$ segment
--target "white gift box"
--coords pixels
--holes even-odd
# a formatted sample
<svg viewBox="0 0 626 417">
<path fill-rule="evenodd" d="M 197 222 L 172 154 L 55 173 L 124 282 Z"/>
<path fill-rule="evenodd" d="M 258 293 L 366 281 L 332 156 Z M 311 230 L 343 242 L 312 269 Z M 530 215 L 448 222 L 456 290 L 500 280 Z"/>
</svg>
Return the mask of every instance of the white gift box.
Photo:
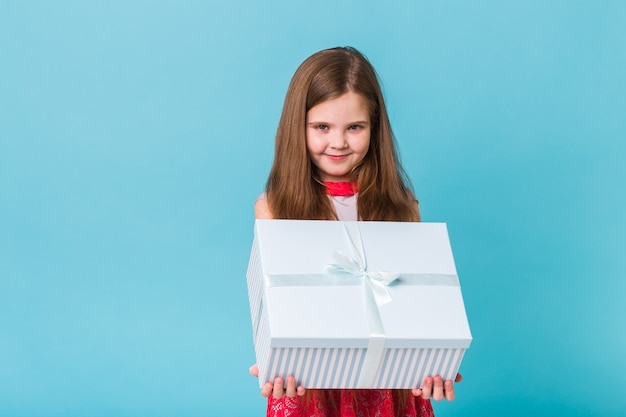
<svg viewBox="0 0 626 417">
<path fill-rule="evenodd" d="M 441 375 L 445 379 L 454 379 L 464 354 L 472 340 L 445 223 L 257 220 L 247 275 L 255 349 L 259 373 L 260 386 L 276 377 L 294 376 L 299 384 L 307 388 L 419 388 L 427 376 Z"/>
</svg>

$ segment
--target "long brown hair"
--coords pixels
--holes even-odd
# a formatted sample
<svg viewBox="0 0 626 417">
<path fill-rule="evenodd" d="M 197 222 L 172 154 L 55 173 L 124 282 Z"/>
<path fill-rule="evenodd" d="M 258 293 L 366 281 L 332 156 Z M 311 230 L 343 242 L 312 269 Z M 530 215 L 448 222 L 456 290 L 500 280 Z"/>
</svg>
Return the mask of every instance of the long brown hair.
<svg viewBox="0 0 626 417">
<path fill-rule="evenodd" d="M 266 186 L 266 194 L 273 217 L 277 219 L 337 219 L 330 201 L 325 194 L 325 188 L 319 176 L 317 168 L 310 160 L 306 146 L 306 113 L 317 104 L 340 96 L 350 91 L 360 94 L 368 103 L 371 129 L 370 146 L 366 155 L 354 172 L 357 179 L 359 192 L 357 203 L 360 220 L 419 221 L 417 205 L 408 180 L 397 155 L 395 142 L 377 75 L 371 64 L 363 54 L 351 47 L 339 47 L 320 51 L 307 58 L 296 71 L 289 85 L 276 135 L 274 160 Z"/>
</svg>

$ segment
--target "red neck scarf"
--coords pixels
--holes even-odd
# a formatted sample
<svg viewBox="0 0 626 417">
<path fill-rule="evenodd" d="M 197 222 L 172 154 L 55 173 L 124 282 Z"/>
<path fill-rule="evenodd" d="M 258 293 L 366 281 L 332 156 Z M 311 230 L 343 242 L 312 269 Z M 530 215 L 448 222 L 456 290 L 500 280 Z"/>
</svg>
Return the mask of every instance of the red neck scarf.
<svg viewBox="0 0 626 417">
<path fill-rule="evenodd" d="M 355 194 L 358 190 L 358 184 L 355 182 L 350 182 L 346 181 L 344 182 L 332 182 L 324 182 L 326 189 L 327 194 L 334 196 L 351 196 Z"/>
</svg>

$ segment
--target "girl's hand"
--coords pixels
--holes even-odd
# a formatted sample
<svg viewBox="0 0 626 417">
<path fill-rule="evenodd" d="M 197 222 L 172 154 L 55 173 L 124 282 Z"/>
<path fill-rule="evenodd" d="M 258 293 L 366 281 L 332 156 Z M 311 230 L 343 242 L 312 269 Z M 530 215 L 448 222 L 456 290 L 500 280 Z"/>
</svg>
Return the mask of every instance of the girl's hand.
<svg viewBox="0 0 626 417">
<path fill-rule="evenodd" d="M 426 378 L 422 387 L 418 389 L 413 389 L 412 392 L 414 396 L 420 396 L 426 400 L 432 398 L 437 401 L 441 401 L 444 398 L 449 401 L 453 401 L 455 397 L 455 393 L 453 383 L 453 381 L 449 380 L 444 381 L 440 376 Z M 462 375 L 457 373 L 454 382 L 462 382 Z"/>
<path fill-rule="evenodd" d="M 292 398 L 296 396 L 303 396 L 306 390 L 301 386 L 296 387 L 296 382 L 294 376 L 288 376 L 286 382 L 286 387 L 282 378 L 279 377 L 275 379 L 273 384 L 268 382 L 261 388 L 261 395 L 266 398 L 272 395 L 276 399 L 282 398 L 285 395 Z M 249 371 L 252 376 L 258 377 L 259 371 L 258 366 L 255 364 L 250 367 Z"/>
</svg>

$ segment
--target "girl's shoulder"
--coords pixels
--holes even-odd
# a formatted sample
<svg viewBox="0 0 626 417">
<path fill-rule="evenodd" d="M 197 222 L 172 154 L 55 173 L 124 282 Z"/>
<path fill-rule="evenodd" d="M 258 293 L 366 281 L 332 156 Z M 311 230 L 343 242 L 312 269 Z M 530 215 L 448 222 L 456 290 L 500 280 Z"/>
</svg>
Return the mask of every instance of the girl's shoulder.
<svg viewBox="0 0 626 417">
<path fill-rule="evenodd" d="M 268 204 L 267 197 L 265 191 L 256 199 L 254 206 L 254 213 L 256 219 L 272 219 L 273 216 Z"/>
</svg>

